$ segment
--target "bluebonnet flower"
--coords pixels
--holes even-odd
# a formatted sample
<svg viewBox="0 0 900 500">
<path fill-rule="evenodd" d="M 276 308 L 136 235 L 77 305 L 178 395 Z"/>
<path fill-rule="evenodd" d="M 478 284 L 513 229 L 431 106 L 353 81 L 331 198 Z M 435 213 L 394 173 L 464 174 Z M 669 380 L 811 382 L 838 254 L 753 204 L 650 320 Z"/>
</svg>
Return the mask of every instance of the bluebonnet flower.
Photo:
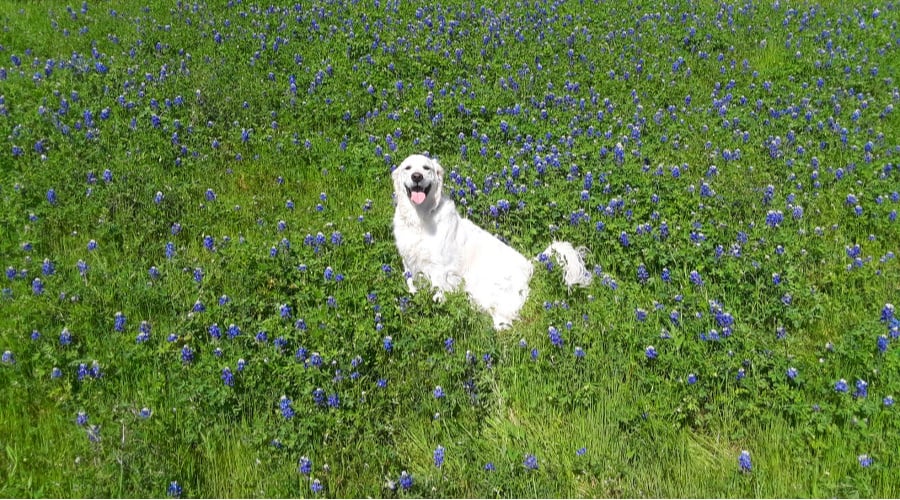
<svg viewBox="0 0 900 500">
<path fill-rule="evenodd" d="M 290 404 L 293 402 L 284 395 L 282 395 L 279 401 L 279 405 L 282 416 L 286 419 L 291 419 L 294 415 L 294 411 Z"/>
<path fill-rule="evenodd" d="M 377 388 L 386 388 L 388 383 L 387 379 L 383 378 L 379 378 L 376 383 Z"/>
<path fill-rule="evenodd" d="M 635 316 L 637 321 L 642 322 L 646 321 L 648 315 L 647 311 L 641 308 L 636 308 L 635 311 Z"/>
<path fill-rule="evenodd" d="M 893 305 L 894 304 L 886 303 L 883 308 L 881 312 L 881 322 L 890 323 L 894 319 L 894 315 L 895 309 Z"/>
<path fill-rule="evenodd" d="M 444 446 L 438 445 L 433 454 L 433 458 L 435 466 L 439 468 L 442 467 L 444 461 L 445 455 L 445 451 Z"/>
<path fill-rule="evenodd" d="M 752 465 L 750 453 L 746 450 L 742 450 L 738 458 L 739 467 L 741 472 L 748 473 L 752 471 Z"/>
<path fill-rule="evenodd" d="M 840 393 L 844 393 L 848 392 L 848 385 L 845 379 L 841 379 L 834 384 L 834 389 L 835 391 Z"/>
<path fill-rule="evenodd" d="M 865 380 L 859 379 L 855 383 L 856 390 L 853 397 L 859 398 L 863 398 L 867 397 L 868 389 L 868 384 Z"/>
<path fill-rule="evenodd" d="M 167 496 L 176 498 L 180 498 L 183 492 L 182 488 L 177 481 L 171 481 L 167 489 Z"/>
<path fill-rule="evenodd" d="M 14 355 L 11 350 L 7 350 L 2 353 L 2 358 L 0 358 L 0 362 L 4 363 L 5 364 L 13 364 L 15 363 L 15 359 Z"/>
<path fill-rule="evenodd" d="M 390 353 L 392 351 L 393 347 L 393 341 L 391 336 L 385 336 L 383 340 L 383 346 L 384 350 Z"/>
<path fill-rule="evenodd" d="M 539 467 L 537 458 L 531 454 L 526 454 L 523 462 L 523 466 L 528 470 L 535 470 Z"/>
<path fill-rule="evenodd" d="M 55 267 L 53 263 L 47 258 L 45 258 L 42 264 L 42 272 L 45 276 L 49 276 L 55 274 Z"/>
<path fill-rule="evenodd" d="M 495 469 L 493 462 L 489 462 L 484 465 L 483 469 L 488 472 L 493 472 Z"/>
<path fill-rule="evenodd" d="M 230 324 L 228 327 L 227 332 L 226 332 L 229 338 L 229 339 L 233 339 L 239 335 L 240 335 L 241 331 L 239 327 L 238 326 L 234 324 Z"/>
<path fill-rule="evenodd" d="M 440 386 L 436 386 L 433 391 L 433 397 L 436 399 L 440 399 L 444 397 L 445 395 L 443 388 Z"/>
<path fill-rule="evenodd" d="M 444 344 L 445 350 L 448 354 L 452 354 L 454 351 L 454 340 L 452 337 L 450 338 L 445 339 Z"/>
<path fill-rule="evenodd" d="M 789 367 L 786 373 L 789 379 L 794 380 L 795 380 L 798 374 L 798 370 L 794 367 Z"/>
<path fill-rule="evenodd" d="M 699 272 L 695 270 L 692 270 L 689 275 L 689 279 L 691 283 L 697 286 L 703 286 L 704 282 Z"/>
<path fill-rule="evenodd" d="M 60 344 L 64 346 L 71 344 L 72 338 L 71 332 L 67 328 L 63 328 L 62 332 L 60 333 L 59 340 Z"/>
<path fill-rule="evenodd" d="M 194 358 L 194 353 L 192 349 L 187 345 L 183 345 L 181 352 L 181 359 L 184 364 L 188 364 L 192 362 Z"/>
<path fill-rule="evenodd" d="M 126 319 L 125 315 L 121 312 L 116 312 L 114 316 L 114 331 L 120 332 L 124 331 Z"/>
<path fill-rule="evenodd" d="M 57 195 L 55 189 L 51 188 L 46 192 L 46 197 L 48 201 L 51 205 L 56 205 L 57 203 Z"/>
<path fill-rule="evenodd" d="M 314 403 L 318 406 L 324 406 L 326 401 L 325 393 L 323 389 L 317 387 L 312 393 Z"/>
<path fill-rule="evenodd" d="M 42 295 L 44 291 L 44 286 L 42 280 L 39 278 L 35 278 L 32 283 L 32 290 L 34 295 Z"/>
<path fill-rule="evenodd" d="M 320 368 L 323 363 L 323 360 L 321 356 L 318 352 L 314 352 L 310 355 L 309 359 L 310 365 L 316 368 Z"/>
<path fill-rule="evenodd" d="M 58 367 L 54 367 L 51 371 L 51 377 L 52 379 L 61 378 L 62 376 L 62 372 Z"/>
<path fill-rule="evenodd" d="M 885 335 L 880 335 L 877 340 L 877 345 L 879 352 L 883 353 L 887 351 L 889 343 L 889 338 Z"/>
<path fill-rule="evenodd" d="M 323 487 L 320 480 L 318 479 L 313 479 L 310 485 L 310 486 L 312 493 L 317 494 L 321 492 L 323 488 Z"/>
<path fill-rule="evenodd" d="M 139 411 L 138 416 L 142 419 L 146 419 L 152 416 L 152 412 L 149 408 L 145 407 Z"/>
<path fill-rule="evenodd" d="M 585 351 L 580 347 L 575 347 L 574 354 L 577 360 L 578 359 L 583 359 L 585 356 Z"/>
<path fill-rule="evenodd" d="M 88 417 L 86 413 L 82 411 L 79 411 L 76 416 L 76 424 L 80 426 L 86 426 L 88 423 Z"/>
<path fill-rule="evenodd" d="M 883 405 L 886 407 L 892 407 L 894 404 L 894 400 L 893 396 L 889 395 L 883 398 Z"/>
<path fill-rule="evenodd" d="M 654 346 L 650 345 L 652 346 L 647 346 L 645 349 L 645 355 L 648 359 L 652 360 L 657 358 L 658 354 L 657 351 Z"/>
<path fill-rule="evenodd" d="M 408 472 L 404 470 L 399 477 L 398 482 L 403 490 L 409 490 L 413 485 L 413 478 Z"/>
<path fill-rule="evenodd" d="M 539 352 L 537 348 L 532 348 L 530 355 L 532 360 L 535 361 L 537 360 L 539 356 Z"/>
<path fill-rule="evenodd" d="M 328 406 L 332 408 L 339 408 L 340 406 L 340 399 L 338 394 L 337 393 L 333 393 L 328 396 L 327 401 Z"/>
<path fill-rule="evenodd" d="M 97 247 L 98 246 L 97 242 L 93 239 L 92 239 L 88 242 L 87 246 L 87 250 L 90 251 L 94 251 Z"/>
<path fill-rule="evenodd" d="M 198 267 L 193 270 L 193 278 L 195 282 L 200 283 L 202 282 L 204 275 L 203 269 Z"/>
<path fill-rule="evenodd" d="M 268 338 L 267 335 L 268 334 L 264 331 L 259 331 L 256 336 L 255 340 L 260 343 L 266 343 Z"/>
<path fill-rule="evenodd" d="M 194 304 L 191 311 L 194 313 L 201 313 L 206 311 L 206 308 L 204 304 L 198 299 Z"/>
<path fill-rule="evenodd" d="M 645 265 L 642 263 L 638 265 L 636 276 L 637 274 L 637 279 L 639 283 L 643 284 L 647 282 L 649 278 L 649 273 L 647 270 Z"/>
<path fill-rule="evenodd" d="M 213 324 L 209 326 L 208 331 L 210 335 L 211 336 L 215 339 L 217 339 L 217 340 L 221 338 L 221 332 L 220 328 L 217 323 L 213 323 Z"/>
<path fill-rule="evenodd" d="M 671 278 L 671 273 L 669 269 L 664 267 L 661 273 L 661 278 L 663 282 L 668 283 L 670 282 Z"/>
<path fill-rule="evenodd" d="M 858 456 L 858 462 L 861 467 L 866 468 L 870 467 L 872 465 L 873 461 L 871 457 L 870 457 L 866 454 L 862 454 Z"/>
<path fill-rule="evenodd" d="M 548 335 L 551 342 L 555 347 L 562 347 L 564 341 L 557 328 L 551 325 L 548 329 Z"/>
<path fill-rule="evenodd" d="M 697 381 L 697 377 L 695 374 L 691 373 L 687 376 L 687 383 L 690 385 L 692 385 L 696 383 Z"/>
<path fill-rule="evenodd" d="M 226 386 L 230 387 L 234 385 L 234 380 L 232 372 L 229 367 L 222 368 L 221 378 Z"/>
<path fill-rule="evenodd" d="M 160 275 L 159 271 L 156 266 L 151 266 L 148 271 L 149 275 L 152 280 L 158 280 Z M 84 265 L 85 271 L 82 272 L 82 275 L 84 275 L 88 266 Z M 83 264 L 83 261 L 79 261 L 80 264 Z"/>
<path fill-rule="evenodd" d="M 244 369 L 246 365 L 246 361 L 242 358 L 240 358 L 237 362 L 237 368 L 238 372 L 242 372 Z"/>
<path fill-rule="evenodd" d="M 311 474 L 312 466 L 312 462 L 308 457 L 304 455 L 299 459 L 299 463 L 298 470 L 303 474 L 308 476 Z"/>
</svg>

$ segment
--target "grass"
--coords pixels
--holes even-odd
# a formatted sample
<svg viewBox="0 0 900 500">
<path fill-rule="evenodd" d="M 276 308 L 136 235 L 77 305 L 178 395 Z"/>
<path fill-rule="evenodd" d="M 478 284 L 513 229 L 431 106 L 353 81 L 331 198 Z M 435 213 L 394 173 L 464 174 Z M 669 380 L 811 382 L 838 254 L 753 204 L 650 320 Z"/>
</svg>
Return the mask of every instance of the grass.
<svg viewBox="0 0 900 500">
<path fill-rule="evenodd" d="M 890 2 L 815 5 L 575 2 L 486 5 L 458 2 L 429 6 L 388 2 L 312 2 L 276 9 L 235 1 L 226 5 L 156 2 L 78 5 L 0 1 L 0 116 L 5 138 L 0 154 L 0 266 L 6 270 L 0 306 L 0 496 L 9 497 L 827 497 L 896 497 L 900 421 L 893 400 L 900 393 L 898 348 L 898 223 L 897 6 Z M 447 188 L 462 213 L 532 256 L 557 237 L 586 247 L 597 279 L 588 289 L 565 290 L 555 272 L 538 269 L 521 319 L 508 331 L 494 333 L 489 319 L 459 293 L 436 305 L 428 293 L 408 294 L 392 237 L 390 169 L 410 153 L 435 154 L 448 172 Z M 738 465 L 743 450 L 750 452 L 751 470 Z M 562 346 L 551 343 L 550 328 L 561 333 Z"/>
</svg>

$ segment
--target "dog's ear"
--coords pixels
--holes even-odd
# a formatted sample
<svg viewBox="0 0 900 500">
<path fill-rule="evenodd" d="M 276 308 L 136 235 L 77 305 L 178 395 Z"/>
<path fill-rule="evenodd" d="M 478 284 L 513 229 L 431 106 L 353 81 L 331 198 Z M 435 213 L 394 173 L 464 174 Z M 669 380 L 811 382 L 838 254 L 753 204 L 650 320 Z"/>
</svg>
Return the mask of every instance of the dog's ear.
<svg viewBox="0 0 900 500">
<path fill-rule="evenodd" d="M 430 162 L 435 175 L 435 181 L 434 179 L 435 187 L 432 189 L 435 208 L 440 204 L 443 193 L 443 182 L 444 172 L 443 168 L 437 160 L 431 157 Z"/>
</svg>

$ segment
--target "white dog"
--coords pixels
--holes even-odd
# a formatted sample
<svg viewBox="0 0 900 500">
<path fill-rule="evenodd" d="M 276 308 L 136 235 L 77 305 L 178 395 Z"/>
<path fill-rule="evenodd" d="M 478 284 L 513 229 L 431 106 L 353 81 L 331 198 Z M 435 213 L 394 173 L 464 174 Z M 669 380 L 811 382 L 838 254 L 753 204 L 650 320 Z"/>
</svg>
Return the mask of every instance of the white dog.
<svg viewBox="0 0 900 500">
<path fill-rule="evenodd" d="M 410 292 L 416 293 L 415 279 L 422 274 L 436 290 L 434 301 L 443 300 L 443 293 L 458 289 L 461 285 L 476 304 L 492 316 L 495 329 L 509 328 L 529 295 L 529 282 L 533 272 L 532 262 L 488 232 L 458 214 L 453 201 L 443 196 L 443 169 L 437 161 L 422 155 L 410 155 L 392 173 L 396 202 L 393 226 L 396 244 L 404 265 Z M 593 276 L 586 270 L 581 253 L 567 242 L 554 242 L 543 252 L 547 256 L 555 255 L 562 268 L 566 285 L 588 286 Z"/>
</svg>

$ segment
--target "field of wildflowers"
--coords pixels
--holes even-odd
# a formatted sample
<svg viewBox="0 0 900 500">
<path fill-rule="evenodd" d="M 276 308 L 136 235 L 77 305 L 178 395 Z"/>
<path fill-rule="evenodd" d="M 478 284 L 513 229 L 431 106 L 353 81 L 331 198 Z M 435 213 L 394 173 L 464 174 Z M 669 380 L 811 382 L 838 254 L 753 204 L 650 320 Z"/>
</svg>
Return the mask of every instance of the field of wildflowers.
<svg viewBox="0 0 900 500">
<path fill-rule="evenodd" d="M 900 265 L 895 257 L 900 245 L 900 116 L 900 5 L 893 0 L 826 2 L 456 1 L 424 5 L 396 0 L 311 0 L 277 7 L 251 2 L 129 1 L 72 3 L 0 1 L 0 266 L 4 271 L 0 305 L 0 497 L 240 497 L 900 496 L 900 346 Z M 567 291 L 556 273 L 539 268 L 521 320 L 502 334 L 459 293 L 436 305 L 428 293 L 408 294 L 391 232 L 391 166 L 422 150 L 440 158 L 458 209 L 529 256 L 557 237 L 586 247 L 597 279 L 590 288 Z"/>
</svg>

